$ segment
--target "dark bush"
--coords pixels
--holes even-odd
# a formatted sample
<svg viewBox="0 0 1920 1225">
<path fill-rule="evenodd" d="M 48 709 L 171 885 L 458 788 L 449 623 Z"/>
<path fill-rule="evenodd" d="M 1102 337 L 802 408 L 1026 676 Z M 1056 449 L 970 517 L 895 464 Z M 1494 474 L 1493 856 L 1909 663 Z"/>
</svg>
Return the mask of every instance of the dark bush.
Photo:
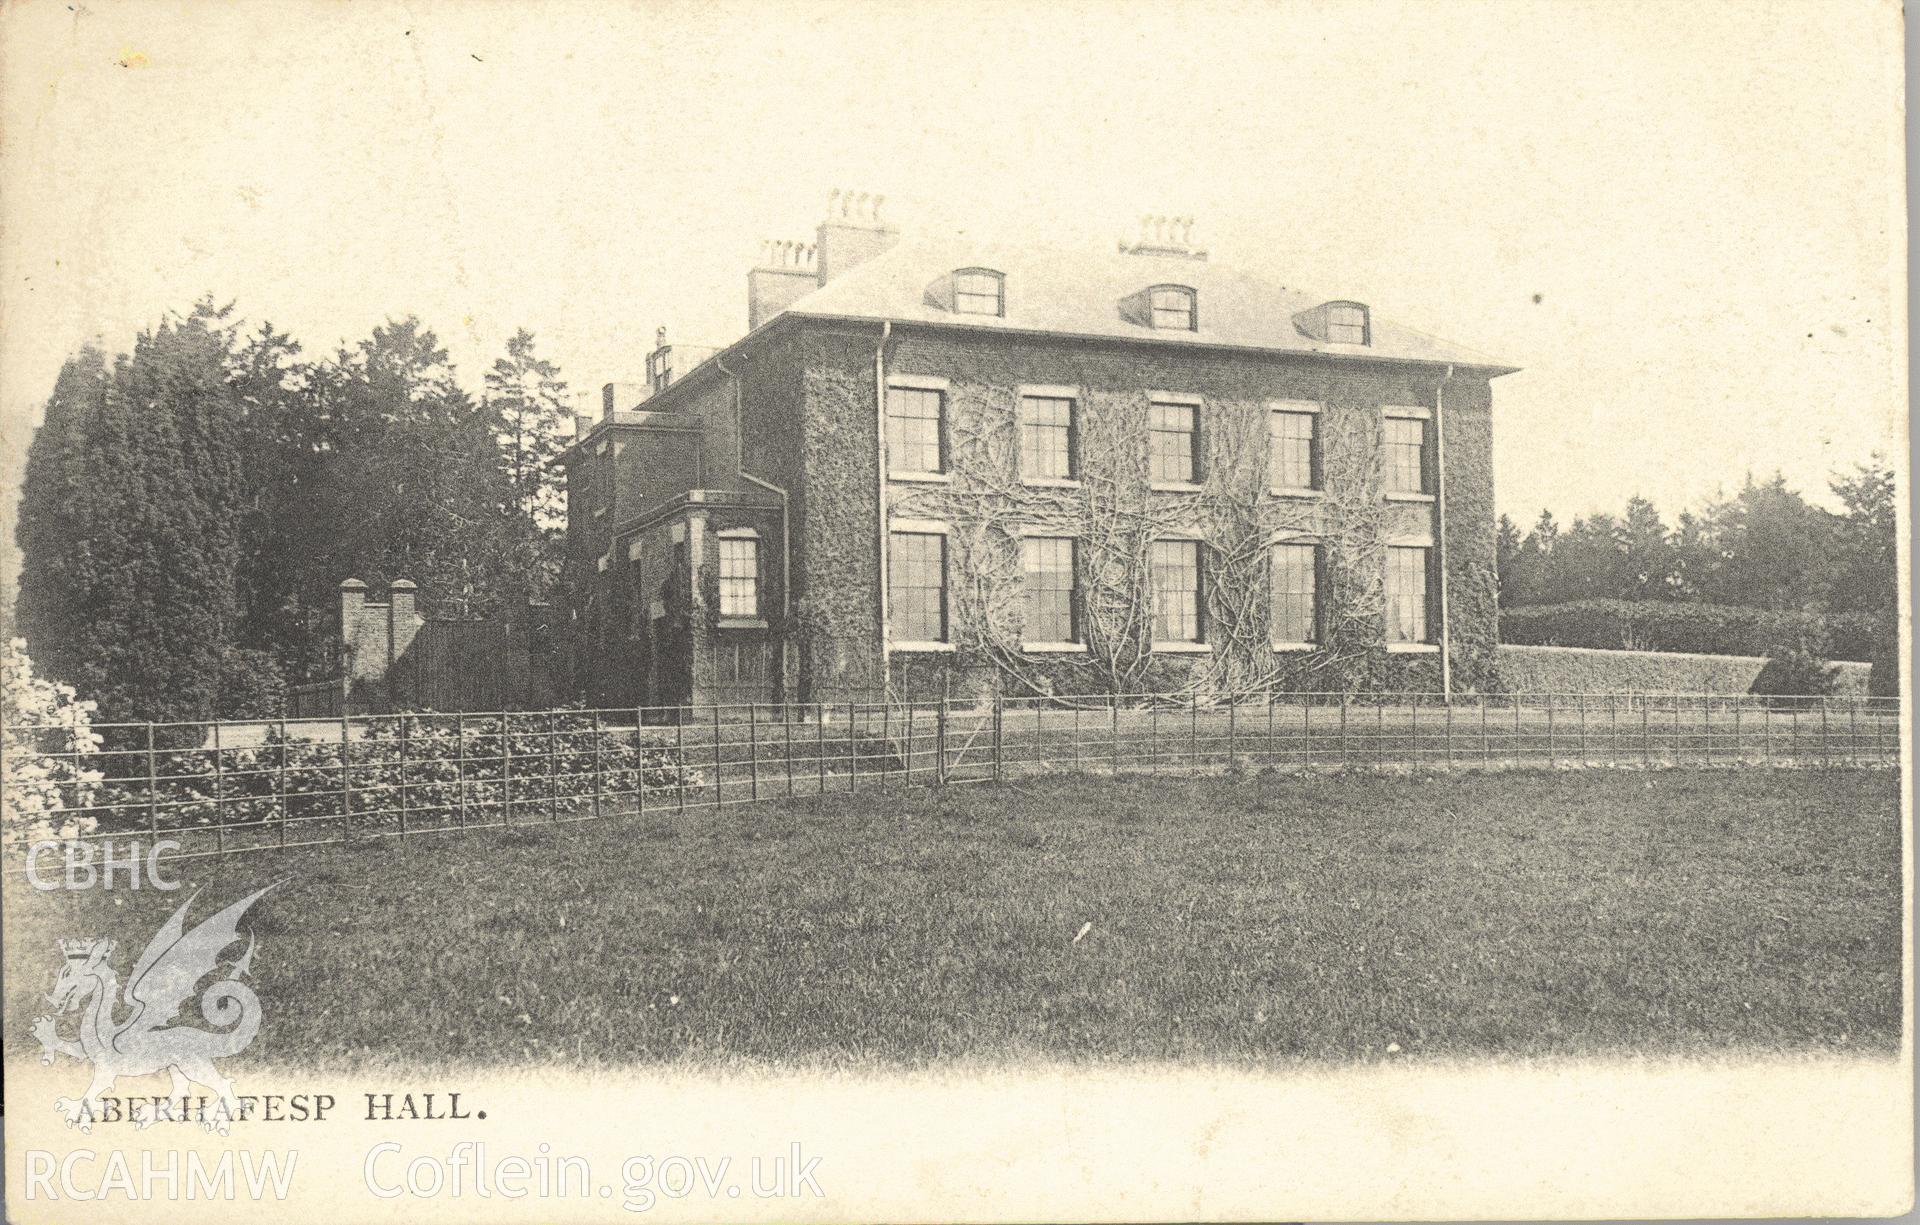
<svg viewBox="0 0 1920 1225">
<path fill-rule="evenodd" d="M 1825 644 L 1819 633 L 1804 626 L 1779 627 L 1768 645 L 1766 664 L 1752 685 L 1751 692 L 1774 699 L 1769 705 L 1797 704 L 1796 700 L 1820 698 L 1830 695 L 1835 688 L 1835 670 L 1825 657 Z"/>
<path fill-rule="evenodd" d="M 231 649 L 221 659 L 218 689 L 218 717 L 225 719 L 256 719 L 276 717 L 284 711 L 287 699 L 287 685 L 277 657 L 268 652 L 250 649 Z"/>
<path fill-rule="evenodd" d="M 1900 695 L 1901 662 L 1897 619 L 1882 618 L 1874 638 L 1868 686 L 1869 697 L 1896 698 Z"/>
</svg>

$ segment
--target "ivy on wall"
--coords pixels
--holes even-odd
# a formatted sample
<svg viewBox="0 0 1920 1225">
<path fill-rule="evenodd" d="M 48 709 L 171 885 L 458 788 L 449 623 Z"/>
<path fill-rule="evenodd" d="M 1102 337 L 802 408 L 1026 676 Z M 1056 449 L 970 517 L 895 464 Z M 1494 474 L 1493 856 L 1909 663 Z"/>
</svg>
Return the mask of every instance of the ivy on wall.
<svg viewBox="0 0 1920 1225">
<path fill-rule="evenodd" d="M 1030 486 L 1019 477 L 1017 408 L 1007 391 L 984 397 L 957 397 L 948 404 L 950 485 L 893 487 L 893 513 L 950 523 L 949 612 L 957 664 L 988 663 L 1015 689 L 1037 694 L 1161 692 L 1231 694 L 1286 688 L 1339 690 L 1367 683 L 1382 641 L 1384 544 L 1390 506 L 1382 500 L 1380 414 L 1331 404 L 1321 415 L 1324 493 L 1313 499 L 1271 497 L 1267 492 L 1268 411 L 1260 404 L 1211 401 L 1203 418 L 1204 485 L 1196 493 L 1153 491 L 1147 478 L 1148 398 L 1143 394 L 1091 393 L 1080 399 L 1080 484 L 1071 488 Z M 1084 654 L 1040 655 L 1022 651 L 1025 594 L 1021 541 L 1025 535 L 1072 536 L 1078 541 Z M 1209 653 L 1173 656 L 1153 653 L 1148 559 L 1153 541 L 1171 537 L 1197 538 L 1204 544 Z M 1322 643 L 1312 653 L 1276 653 L 1270 641 L 1270 543 L 1292 537 L 1320 544 L 1323 550 Z"/>
<path fill-rule="evenodd" d="M 949 523 L 950 656 L 897 653 L 885 668 L 879 640 L 874 337 L 824 330 L 795 341 L 783 360 L 804 373 L 793 388 L 803 425 L 790 476 L 795 492 L 795 588 L 792 624 L 804 684 L 814 691 L 932 696 L 954 688 L 1033 694 L 1438 690 L 1440 657 L 1383 650 L 1385 542 L 1398 535 L 1436 531 L 1432 506 L 1385 500 L 1379 404 L 1430 402 L 1433 372 L 1366 368 L 1331 370 L 1222 358 L 1092 353 L 1061 345 L 895 338 L 887 369 L 941 375 L 953 380 L 947 407 L 949 484 L 889 484 L 889 515 Z M 1495 586 L 1489 390 L 1484 381 L 1459 378 L 1446 389 L 1448 542 L 1454 687 L 1477 689 L 1492 682 Z M 1084 654 L 1023 652 L 1025 590 L 1020 540 L 1024 534 L 1057 534 L 1078 539 Z M 1170 534 L 1199 538 L 1206 546 L 1210 654 L 1152 653 L 1147 555 L 1153 540 Z M 1026 485 L 1018 473 L 1018 386 L 1027 382 L 1079 386 L 1080 484 L 1070 489 Z M 1147 386 L 1181 387 L 1205 394 L 1206 483 L 1198 493 L 1152 492 L 1147 479 Z M 1309 653 L 1271 650 L 1269 543 L 1292 534 L 1321 544 L 1322 647 Z M 1324 493 L 1316 499 L 1278 498 L 1266 492 L 1267 398 L 1277 395 L 1319 401 Z"/>
</svg>

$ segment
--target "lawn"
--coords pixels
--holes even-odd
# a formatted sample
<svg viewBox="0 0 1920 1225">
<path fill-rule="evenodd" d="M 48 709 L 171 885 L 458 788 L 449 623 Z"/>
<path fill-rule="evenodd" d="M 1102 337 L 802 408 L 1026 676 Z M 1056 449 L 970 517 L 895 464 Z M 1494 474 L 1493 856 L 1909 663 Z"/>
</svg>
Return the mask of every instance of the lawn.
<svg viewBox="0 0 1920 1225">
<path fill-rule="evenodd" d="M 254 1046 L 231 1065 L 434 1068 L 471 1063 L 821 1067 L 895 1067 L 1160 1060 L 1251 1066 L 1302 1061 L 1506 1055 L 1894 1052 L 1900 1035 L 1901 888 L 1898 777 L 1882 770 L 1752 770 L 1309 776 L 1249 773 L 1200 778 L 1080 778 L 807 798 L 713 813 L 658 812 L 553 828 L 480 831 L 177 863 L 203 914 L 270 880 L 285 879 L 252 913 L 265 1022 Z M 6 883 L 8 1044 L 17 1058 L 58 963 L 58 937 L 114 936 L 121 974 L 184 893 L 35 894 L 13 876 Z"/>
</svg>

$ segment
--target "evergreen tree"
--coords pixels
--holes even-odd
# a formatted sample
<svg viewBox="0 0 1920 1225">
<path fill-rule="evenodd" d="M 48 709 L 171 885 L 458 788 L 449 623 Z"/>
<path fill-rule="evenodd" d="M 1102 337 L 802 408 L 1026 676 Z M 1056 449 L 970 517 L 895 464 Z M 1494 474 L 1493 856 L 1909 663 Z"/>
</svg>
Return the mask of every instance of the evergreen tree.
<svg viewBox="0 0 1920 1225">
<path fill-rule="evenodd" d="M 1558 525 L 1549 511 L 1543 510 L 1535 525 L 1521 542 L 1510 561 L 1509 572 L 1503 579 L 1502 597 L 1504 605 L 1513 606 L 1550 602 L 1557 597 L 1552 594 L 1556 589 L 1553 555 L 1559 536 Z"/>
<path fill-rule="evenodd" d="M 1833 479 L 1830 486 L 1846 509 L 1840 521 L 1836 577 L 1830 602 L 1831 610 L 1865 613 L 1875 618 L 1869 691 L 1875 697 L 1899 696 L 1898 529 L 1893 471 L 1882 455 L 1875 454 L 1867 465 L 1857 465 L 1852 476 Z"/>
<path fill-rule="evenodd" d="M 557 579 L 565 510 L 561 476 L 553 463 L 571 439 L 572 418 L 566 385 L 556 365 L 535 355 L 535 336 L 523 327 L 508 341 L 506 354 L 485 375 L 485 407 L 495 434 L 508 487 L 510 520 L 505 543 L 514 564 L 524 573 L 526 598 L 546 598 Z"/>
<path fill-rule="evenodd" d="M 1648 500 L 1637 495 L 1629 499 L 1620 529 L 1625 555 L 1625 582 L 1617 596 L 1632 600 L 1672 600 L 1677 595 L 1678 561 L 1672 534 L 1663 522 L 1657 508 Z"/>
<path fill-rule="evenodd" d="M 96 578 L 86 543 L 103 529 L 98 524 L 103 501 L 93 487 L 96 452 L 89 443 L 105 411 L 113 376 L 102 352 L 88 346 L 64 363 L 28 451 L 16 526 L 21 562 L 14 613 L 16 632 L 27 638 L 44 674 L 92 694 L 99 673 L 98 661 L 91 658 L 88 628 Z M 104 457 L 106 467 L 119 457 Z"/>
<path fill-rule="evenodd" d="M 1519 530 L 1508 515 L 1503 514 L 1498 517 L 1496 535 L 1496 573 L 1499 584 L 1498 602 L 1503 608 L 1514 603 L 1515 584 L 1518 577 L 1516 572 L 1522 545 L 1522 538 Z"/>
<path fill-rule="evenodd" d="M 1576 520 L 1568 531 L 1555 542 L 1552 554 L 1553 601 L 1618 598 L 1628 585 L 1626 540 L 1622 524 L 1610 515 L 1602 513 Z"/>
<path fill-rule="evenodd" d="M 1771 609 L 1816 609 L 1825 607 L 1834 581 L 1835 517 L 1807 503 L 1801 495 L 1787 487 L 1782 474 L 1762 483 L 1749 478 L 1734 499 L 1709 507 L 1703 519 L 1705 565 L 1696 583 L 1698 594 L 1708 602 Z"/>
<path fill-rule="evenodd" d="M 236 349 L 229 361 L 229 377 L 241 402 L 243 482 L 247 501 L 242 592 L 245 608 L 239 643 L 277 658 L 292 679 L 320 679 L 330 674 L 332 664 L 318 612 L 305 604 L 300 589 L 306 518 L 324 444 L 312 398 L 310 368 L 299 359 L 300 345 L 265 323 Z"/>
<path fill-rule="evenodd" d="M 518 589 L 514 560 L 502 547 L 511 495 L 487 418 L 457 384 L 445 351 L 432 332 L 410 317 L 375 329 L 371 337 L 312 371 L 318 452 L 313 485 L 305 499 L 302 598 L 315 607 L 329 607 L 339 580 L 352 575 L 377 586 L 404 576 L 421 585 L 423 602 L 440 616 L 479 617 L 497 610 L 507 592 Z"/>
<path fill-rule="evenodd" d="M 108 720 L 192 720 L 227 714 L 222 695 L 231 670 L 230 648 L 241 619 L 240 578 L 242 516 L 240 408 L 225 369 L 233 339 L 223 311 L 203 302 L 186 318 L 172 318 L 138 337 L 133 352 L 107 372 L 98 354 L 84 353 L 63 370 L 42 431 L 35 439 L 19 533 L 23 555 L 20 626 L 48 673 L 95 697 Z"/>
</svg>

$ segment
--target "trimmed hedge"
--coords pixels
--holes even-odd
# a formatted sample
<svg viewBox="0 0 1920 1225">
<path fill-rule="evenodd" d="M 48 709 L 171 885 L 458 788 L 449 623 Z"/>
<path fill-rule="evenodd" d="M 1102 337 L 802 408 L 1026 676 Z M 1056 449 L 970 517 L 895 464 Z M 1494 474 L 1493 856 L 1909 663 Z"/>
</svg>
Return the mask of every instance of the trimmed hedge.
<svg viewBox="0 0 1920 1225">
<path fill-rule="evenodd" d="M 1781 639 L 1803 634 L 1823 643 L 1828 658 L 1863 662 L 1872 660 L 1879 619 L 1867 614 L 1824 615 L 1709 604 L 1651 601 L 1595 600 L 1502 609 L 1500 615 L 1501 641 L 1508 644 L 1730 656 L 1765 656 Z"/>
<path fill-rule="evenodd" d="M 1586 693 L 1655 692 L 1749 694 L 1769 663 L 1764 657 L 1589 649 L 1503 644 L 1497 649 L 1496 668 L 1501 690 L 1512 693 L 1531 692 Z M 1831 665 L 1835 696 L 1862 696 L 1867 692 L 1868 665 L 1849 662 Z"/>
</svg>

